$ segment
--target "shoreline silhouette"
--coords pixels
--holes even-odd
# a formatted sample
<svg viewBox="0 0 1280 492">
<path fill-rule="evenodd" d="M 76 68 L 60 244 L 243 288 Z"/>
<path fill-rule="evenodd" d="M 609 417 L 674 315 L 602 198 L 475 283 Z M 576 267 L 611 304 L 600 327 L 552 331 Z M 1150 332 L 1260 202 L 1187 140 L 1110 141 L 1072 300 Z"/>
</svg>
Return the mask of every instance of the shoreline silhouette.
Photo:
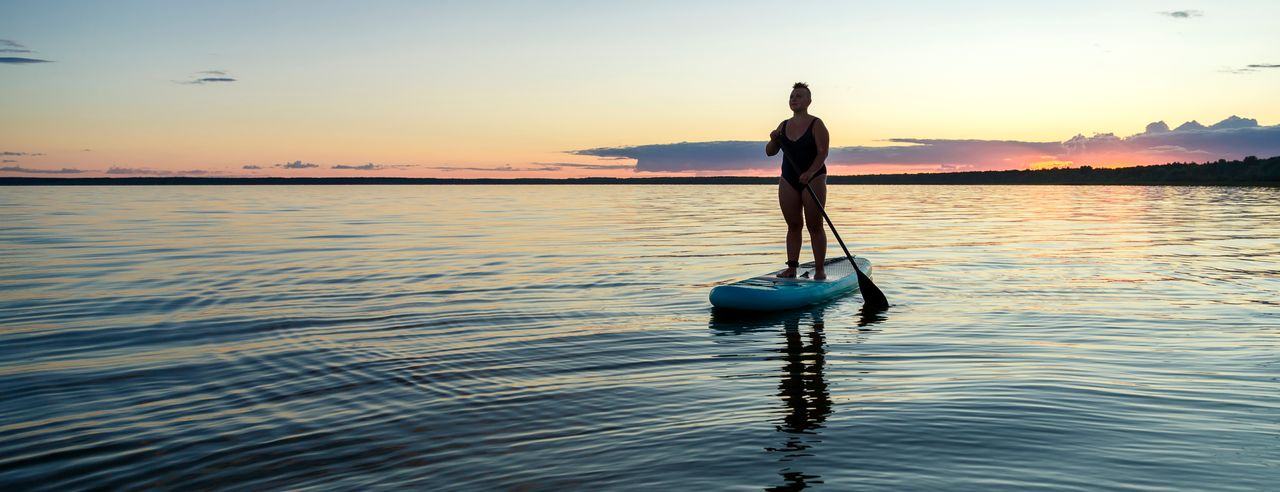
<svg viewBox="0 0 1280 492">
<path fill-rule="evenodd" d="M 1175 163 L 1115 168 L 1097 168 L 1089 166 L 1035 170 L 968 171 L 935 173 L 848 175 L 832 175 L 827 178 L 829 184 L 939 184 L 989 185 L 1002 184 L 1084 185 L 1183 185 L 1280 186 L 1280 156 L 1262 159 L 1251 156 L 1238 160 L 1223 159 L 1202 163 Z M 8 176 L 0 178 L 0 186 L 105 185 L 416 185 L 516 184 L 520 185 L 571 184 L 775 184 L 778 178 L 761 176 L 642 177 L 524 178 L 421 178 L 399 177 L 223 177 L 165 176 L 133 177 L 29 177 Z"/>
</svg>

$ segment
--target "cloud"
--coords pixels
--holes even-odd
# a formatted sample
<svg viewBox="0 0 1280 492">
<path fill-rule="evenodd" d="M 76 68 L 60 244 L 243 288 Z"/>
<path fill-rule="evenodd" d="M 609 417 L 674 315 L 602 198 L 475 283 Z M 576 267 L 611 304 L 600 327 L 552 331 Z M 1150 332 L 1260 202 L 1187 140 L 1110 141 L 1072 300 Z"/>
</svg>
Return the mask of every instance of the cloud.
<svg viewBox="0 0 1280 492">
<path fill-rule="evenodd" d="M 184 84 L 195 85 L 200 85 L 208 83 L 221 83 L 236 82 L 238 79 L 227 77 L 204 77 L 185 82 L 183 82 Z"/>
<path fill-rule="evenodd" d="M 13 163 L 18 162 L 17 160 L 9 159 L 2 159 L 4 160 L 0 160 L 0 162 L 5 163 Z"/>
<path fill-rule="evenodd" d="M 381 164 L 368 163 L 360 165 L 335 165 L 331 166 L 331 169 L 362 170 L 374 170 L 397 169 L 406 169 L 416 167 L 416 165 L 400 164 Z"/>
<path fill-rule="evenodd" d="M 107 174 L 115 175 L 124 174 L 159 174 L 159 172 L 153 170 L 141 168 L 110 167 L 106 173 Z"/>
<path fill-rule="evenodd" d="M 1006 163 L 991 157 L 998 155 L 1002 158 L 1013 155 L 1030 158 L 1055 152 L 1062 148 L 1058 142 L 1031 142 L 976 140 L 952 140 L 899 138 L 889 140 L 900 145 L 873 147 L 859 146 L 831 148 L 826 162 L 833 165 L 886 164 L 934 164 L 1000 166 Z M 723 141 L 648 145 L 632 147 L 598 148 L 569 152 L 576 155 L 636 159 L 635 171 L 646 172 L 729 171 L 779 168 L 781 164 L 780 156 L 769 157 L 764 154 L 765 142 L 737 141 Z"/>
<path fill-rule="evenodd" d="M 764 142 L 740 141 L 717 141 L 713 142 L 684 142 L 668 144 L 656 144 L 626 147 L 608 147 L 569 151 L 573 155 L 632 159 L 636 160 L 635 170 L 659 172 L 669 171 L 720 170 L 739 170 L 775 167 L 779 164 L 775 159 L 766 157 L 763 152 Z"/>
<path fill-rule="evenodd" d="M 566 167 L 570 168 L 592 170 L 634 170 L 636 166 L 629 164 L 595 164 L 573 163 L 545 163 L 535 162 L 531 164 L 548 168 L 554 168 L 558 169 Z"/>
<path fill-rule="evenodd" d="M 14 41 L 5 39 L 0 39 L 0 52 L 9 53 L 31 53 L 32 51 L 28 49 L 23 45 Z"/>
<path fill-rule="evenodd" d="M 1249 64 L 1242 68 L 1228 69 L 1219 70 L 1222 72 L 1237 74 L 1254 73 L 1266 69 L 1280 68 L 1280 64 Z"/>
<path fill-rule="evenodd" d="M 11 40 L 5 39 L 0 39 L 0 53 L 33 53 L 33 51 L 21 44 Z M 52 61 L 43 59 L 23 57 L 0 57 L 0 64 L 28 64 L 49 63 Z"/>
<path fill-rule="evenodd" d="M 174 81 L 177 83 L 187 85 L 200 85 L 214 83 L 228 83 L 235 82 L 238 80 L 230 76 L 226 70 L 205 70 L 192 73 L 194 78 L 183 81 Z"/>
<path fill-rule="evenodd" d="M 0 156 L 42 156 L 46 154 L 40 153 L 13 152 L 11 151 L 4 151 L 0 152 Z"/>
<path fill-rule="evenodd" d="M 321 165 L 310 163 L 305 163 L 299 160 L 293 162 L 281 164 L 276 164 L 271 167 L 287 169 L 298 169 L 317 168 Z"/>
<path fill-rule="evenodd" d="M 830 165 L 931 165 L 945 170 L 962 168 L 976 170 L 1026 168 L 1033 164 L 1054 161 L 1069 161 L 1079 164 L 1133 165 L 1161 163 L 1175 160 L 1200 161 L 1210 158 L 1238 158 L 1250 155 L 1280 155 L 1280 125 L 1259 126 L 1256 120 L 1233 116 L 1209 126 L 1187 121 L 1172 131 L 1162 122 L 1151 123 L 1143 133 L 1124 137 L 1109 133 L 1098 133 L 1091 136 L 1077 135 L 1064 141 L 964 140 L 909 138 L 895 138 L 887 141 L 895 145 L 837 147 L 831 148 L 826 162 Z M 780 156 L 766 157 L 763 151 L 766 142 L 736 141 L 688 142 L 620 147 L 611 147 L 569 151 L 569 154 L 635 160 L 634 170 L 642 172 L 709 172 L 777 169 L 781 164 Z"/>
<path fill-rule="evenodd" d="M 105 173 L 109 175 L 129 175 L 160 176 L 193 176 L 213 174 L 223 174 L 219 171 L 195 170 L 181 170 L 177 171 L 159 170 L 148 168 L 136 168 L 118 167 L 112 166 Z"/>
<path fill-rule="evenodd" d="M 431 169 L 447 171 L 473 171 L 496 172 L 546 172 L 557 171 L 567 168 L 594 170 L 636 170 L 636 166 L 632 164 L 601 164 L 579 163 L 551 163 L 533 162 L 526 166 L 517 167 L 509 164 L 497 167 L 437 166 L 425 166 Z M 618 159 L 625 159 L 628 157 L 611 157 Z M 583 152 L 587 151 L 572 151 L 568 153 Z"/>
<path fill-rule="evenodd" d="M 342 164 L 329 166 L 330 169 L 357 170 L 371 171 L 391 169 L 405 169 L 419 167 L 411 164 L 383 164 L 367 163 L 358 165 L 344 165 Z M 286 169 L 309 169 L 323 167 L 319 164 L 306 162 L 297 159 L 296 161 L 279 164 L 275 164 L 267 167 Z M 250 164 L 242 166 L 242 169 L 251 170 L 257 170 L 264 169 L 264 166 Z"/>
<path fill-rule="evenodd" d="M 1204 15 L 1203 11 L 1195 10 L 1179 10 L 1177 11 L 1168 11 L 1160 12 L 1160 14 L 1179 19 L 1185 19 L 1193 17 L 1200 17 Z"/>
<path fill-rule="evenodd" d="M 76 174 L 86 172 L 82 170 L 70 168 L 64 168 L 57 170 L 41 169 L 25 168 L 18 166 L 14 166 L 10 167 L 0 167 L 0 172 L 30 173 L 49 174 Z"/>
<path fill-rule="evenodd" d="M 457 171 L 507 172 L 528 172 L 557 171 L 561 169 L 558 165 L 539 164 L 535 164 L 536 167 L 515 167 L 508 164 L 497 167 L 475 167 L 453 166 L 428 166 L 429 168 L 448 172 Z M 633 166 L 626 166 L 629 168 Z"/>
<path fill-rule="evenodd" d="M 48 60 L 31 58 L 15 57 L 0 57 L 0 63 L 7 64 L 26 64 L 49 63 L 52 61 Z"/>
</svg>

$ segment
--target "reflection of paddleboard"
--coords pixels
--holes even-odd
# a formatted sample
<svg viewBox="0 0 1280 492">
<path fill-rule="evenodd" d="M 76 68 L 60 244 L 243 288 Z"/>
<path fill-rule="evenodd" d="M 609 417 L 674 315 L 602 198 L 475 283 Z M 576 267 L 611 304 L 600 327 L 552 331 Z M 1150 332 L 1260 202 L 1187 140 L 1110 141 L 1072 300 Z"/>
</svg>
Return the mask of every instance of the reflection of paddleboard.
<svg viewBox="0 0 1280 492">
<path fill-rule="evenodd" d="M 814 262 L 803 263 L 797 270 L 797 278 L 780 278 L 776 276 L 780 271 L 714 287 L 710 293 L 710 301 L 714 307 L 745 310 L 769 311 L 790 309 L 823 302 L 855 290 L 859 288 L 857 276 L 846 257 L 825 259 L 826 280 L 812 280 Z M 859 269 L 870 278 L 872 265 L 867 258 L 854 257 Z"/>
</svg>

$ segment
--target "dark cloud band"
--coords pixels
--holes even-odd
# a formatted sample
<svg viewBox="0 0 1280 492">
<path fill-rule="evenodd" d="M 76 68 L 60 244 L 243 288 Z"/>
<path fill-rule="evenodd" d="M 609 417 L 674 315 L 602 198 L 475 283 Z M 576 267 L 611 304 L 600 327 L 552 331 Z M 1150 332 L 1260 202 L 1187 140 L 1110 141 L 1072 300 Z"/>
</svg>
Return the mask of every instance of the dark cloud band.
<svg viewBox="0 0 1280 492">
<path fill-rule="evenodd" d="M 301 169 L 316 168 L 321 167 L 317 164 L 303 162 L 299 160 L 297 161 L 281 164 L 276 164 L 272 166 L 274 167 L 286 169 Z"/>
<path fill-rule="evenodd" d="M 188 84 L 192 84 L 197 85 L 211 83 L 223 83 L 236 82 L 238 79 L 227 77 L 205 77 L 186 82 Z"/>
<path fill-rule="evenodd" d="M 111 167 L 105 173 L 109 175 L 155 176 L 197 176 L 213 174 L 223 174 L 218 171 L 196 170 L 188 170 L 176 171 L 160 170 L 145 168 Z"/>
<path fill-rule="evenodd" d="M 826 161 L 830 165 L 869 165 L 874 164 L 947 166 L 978 170 L 1019 168 L 1033 162 L 1052 160 L 1113 163 L 1117 160 L 1145 159 L 1154 162 L 1242 157 L 1249 155 L 1280 155 L 1280 126 L 1259 126 L 1256 120 L 1233 116 L 1210 126 L 1188 122 L 1171 131 L 1162 121 L 1148 125 L 1147 132 L 1127 137 L 1106 133 L 1087 137 L 1081 134 L 1062 142 L 1037 142 L 1002 140 L 961 140 L 900 138 L 888 140 L 895 145 L 875 147 L 859 146 L 832 148 Z M 688 142 L 621 147 L 610 147 L 570 151 L 569 154 L 610 158 L 635 159 L 635 171 L 654 172 L 713 172 L 773 169 L 780 166 L 780 157 L 767 157 L 762 150 L 766 142 L 738 141 Z"/>
<path fill-rule="evenodd" d="M 25 46 L 12 40 L 4 39 L 0 39 L 0 53 L 32 53 L 32 51 Z"/>
<path fill-rule="evenodd" d="M 0 63 L 5 64 L 28 64 L 51 63 L 51 61 L 49 60 L 30 58 L 16 57 L 0 57 Z"/>
<path fill-rule="evenodd" d="M 64 168 L 55 170 L 45 169 L 24 168 L 19 166 L 12 166 L 8 167 L 0 167 L 0 172 L 28 173 L 41 174 L 76 174 L 86 172 L 82 170 L 70 168 Z"/>
<path fill-rule="evenodd" d="M 402 164 L 383 164 L 368 163 L 360 165 L 332 165 L 330 169 L 361 170 L 372 171 L 392 169 L 407 169 L 417 167 L 416 165 Z"/>
</svg>

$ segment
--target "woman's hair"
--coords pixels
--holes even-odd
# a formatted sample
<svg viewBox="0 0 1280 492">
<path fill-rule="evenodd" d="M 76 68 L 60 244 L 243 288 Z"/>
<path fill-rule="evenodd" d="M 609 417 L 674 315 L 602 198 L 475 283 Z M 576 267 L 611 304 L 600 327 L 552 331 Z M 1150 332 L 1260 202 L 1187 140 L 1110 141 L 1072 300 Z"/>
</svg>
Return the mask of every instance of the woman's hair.
<svg viewBox="0 0 1280 492">
<path fill-rule="evenodd" d="M 807 91 L 811 92 L 807 83 L 803 82 L 796 82 L 793 86 L 793 90 L 796 89 L 804 89 Z"/>
</svg>

